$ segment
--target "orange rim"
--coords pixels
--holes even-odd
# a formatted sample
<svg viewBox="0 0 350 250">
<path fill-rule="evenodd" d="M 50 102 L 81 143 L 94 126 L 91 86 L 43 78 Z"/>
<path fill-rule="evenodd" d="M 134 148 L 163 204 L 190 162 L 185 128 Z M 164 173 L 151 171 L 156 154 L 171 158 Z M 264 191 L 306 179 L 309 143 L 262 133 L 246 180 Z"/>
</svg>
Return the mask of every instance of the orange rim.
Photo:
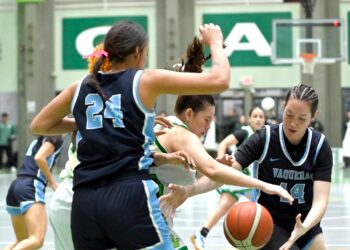
<svg viewBox="0 0 350 250">
<path fill-rule="evenodd" d="M 317 57 L 317 54 L 311 53 L 302 53 L 301 55 L 300 53 L 300 57 L 304 59 L 305 62 L 312 62 L 314 59 L 315 58 Z"/>
</svg>

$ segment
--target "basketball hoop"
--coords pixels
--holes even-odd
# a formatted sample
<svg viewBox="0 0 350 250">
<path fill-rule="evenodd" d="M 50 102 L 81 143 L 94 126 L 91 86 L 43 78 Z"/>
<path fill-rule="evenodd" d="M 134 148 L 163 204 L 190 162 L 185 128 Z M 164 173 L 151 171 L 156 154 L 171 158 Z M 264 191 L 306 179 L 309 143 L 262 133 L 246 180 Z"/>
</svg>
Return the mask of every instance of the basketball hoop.
<svg viewBox="0 0 350 250">
<path fill-rule="evenodd" d="M 317 56 L 317 54 L 313 53 L 302 53 L 301 55 L 300 53 L 300 58 L 302 58 L 303 73 L 306 74 L 313 74 L 314 72 L 315 62 L 314 60 Z"/>
</svg>

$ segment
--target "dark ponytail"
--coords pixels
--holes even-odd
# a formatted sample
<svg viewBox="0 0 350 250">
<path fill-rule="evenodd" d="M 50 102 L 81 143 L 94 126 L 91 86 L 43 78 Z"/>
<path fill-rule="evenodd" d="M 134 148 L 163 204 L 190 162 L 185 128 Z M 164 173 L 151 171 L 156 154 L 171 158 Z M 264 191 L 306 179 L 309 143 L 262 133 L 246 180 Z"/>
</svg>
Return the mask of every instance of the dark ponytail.
<svg viewBox="0 0 350 250">
<path fill-rule="evenodd" d="M 104 64 L 106 57 L 103 55 L 97 60 L 93 66 L 93 69 L 91 73 L 91 81 L 87 84 L 94 88 L 97 92 L 103 99 L 105 101 L 108 99 L 104 94 L 100 86 L 99 80 L 98 77 L 98 73 L 101 69 L 101 68 Z"/>
</svg>

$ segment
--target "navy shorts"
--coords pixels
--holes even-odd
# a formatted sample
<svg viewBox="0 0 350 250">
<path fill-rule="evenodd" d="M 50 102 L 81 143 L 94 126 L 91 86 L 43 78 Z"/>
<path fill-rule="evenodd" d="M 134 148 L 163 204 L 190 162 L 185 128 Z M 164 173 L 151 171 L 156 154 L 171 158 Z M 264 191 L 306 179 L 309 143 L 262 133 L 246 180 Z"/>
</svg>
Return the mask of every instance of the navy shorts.
<svg viewBox="0 0 350 250">
<path fill-rule="evenodd" d="M 7 194 L 6 201 L 6 209 L 11 216 L 21 215 L 25 213 L 35 202 L 39 202 L 45 204 L 45 189 L 46 187 L 44 183 L 32 177 L 18 176 L 11 184 Z"/>
<path fill-rule="evenodd" d="M 173 249 L 168 230 L 164 219 L 161 213 L 157 197 L 158 187 L 156 183 L 149 179 L 144 179 L 134 176 L 129 176 L 105 185 L 100 185 L 79 187 L 75 188 L 73 199 L 71 223 L 72 235 L 75 249 L 82 250 L 94 249 L 92 250 L 117 248 L 118 250 L 149 249 Z"/>
<path fill-rule="evenodd" d="M 274 229 L 273 234 L 270 240 L 267 245 L 266 245 L 261 249 L 268 250 L 277 250 L 289 239 L 291 231 L 293 230 L 294 226 L 293 224 L 293 228 L 288 231 L 284 228 L 280 226 L 276 225 L 274 225 Z M 291 250 L 305 250 L 309 248 L 315 236 L 322 232 L 322 228 L 320 227 L 320 223 L 318 223 L 305 234 L 298 239 L 291 248 Z"/>
</svg>

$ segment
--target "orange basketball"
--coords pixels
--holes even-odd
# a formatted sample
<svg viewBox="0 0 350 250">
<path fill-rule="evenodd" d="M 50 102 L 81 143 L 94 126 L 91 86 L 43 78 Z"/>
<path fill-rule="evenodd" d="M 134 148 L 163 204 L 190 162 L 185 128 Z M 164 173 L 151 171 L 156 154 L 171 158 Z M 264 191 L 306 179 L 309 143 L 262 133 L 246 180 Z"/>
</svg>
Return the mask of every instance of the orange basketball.
<svg viewBox="0 0 350 250">
<path fill-rule="evenodd" d="M 272 235 L 273 229 L 273 220 L 270 214 L 266 208 L 261 205 L 257 203 L 248 201 L 249 202 L 242 202 L 238 203 L 231 208 L 225 217 L 224 224 L 224 233 L 226 238 L 230 244 L 239 249 L 244 249 L 248 250 L 259 249 L 263 247 L 270 239 Z"/>
</svg>

